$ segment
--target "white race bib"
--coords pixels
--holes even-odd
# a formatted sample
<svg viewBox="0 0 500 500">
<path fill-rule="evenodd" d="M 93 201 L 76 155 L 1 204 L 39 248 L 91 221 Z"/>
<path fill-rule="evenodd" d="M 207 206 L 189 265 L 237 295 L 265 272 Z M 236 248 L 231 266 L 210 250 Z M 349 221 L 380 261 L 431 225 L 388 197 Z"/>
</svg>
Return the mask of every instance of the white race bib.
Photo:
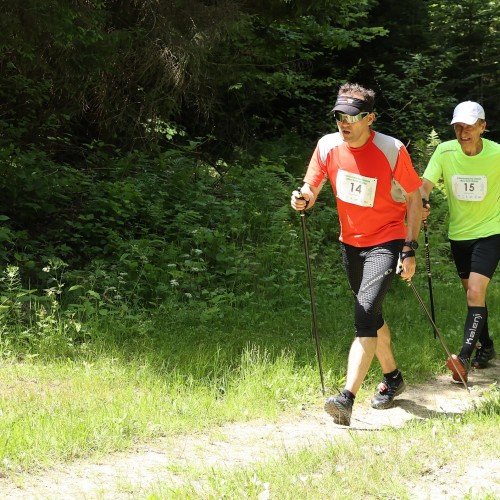
<svg viewBox="0 0 500 500">
<path fill-rule="evenodd" d="M 487 192 L 487 176 L 474 176 L 452 175 L 452 191 L 456 199 L 463 201 L 479 201 L 483 200 Z"/>
<path fill-rule="evenodd" d="M 345 202 L 366 207 L 373 207 L 376 191 L 377 179 L 363 176 L 355 173 L 350 173 L 343 170 L 338 170 L 336 182 L 337 197 Z"/>
</svg>

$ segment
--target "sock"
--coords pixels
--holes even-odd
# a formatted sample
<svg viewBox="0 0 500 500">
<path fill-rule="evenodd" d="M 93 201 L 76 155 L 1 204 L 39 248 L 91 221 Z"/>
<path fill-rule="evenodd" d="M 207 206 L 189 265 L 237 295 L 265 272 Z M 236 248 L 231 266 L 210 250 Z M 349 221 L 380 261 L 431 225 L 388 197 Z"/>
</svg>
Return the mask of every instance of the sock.
<svg viewBox="0 0 500 500">
<path fill-rule="evenodd" d="M 485 319 L 483 327 L 481 332 L 478 338 L 478 344 L 479 342 L 482 347 L 487 347 L 487 348 L 494 344 L 493 343 L 493 342 L 489 335 L 488 322 L 488 312 L 487 305 L 485 305 L 486 312 L 485 313 Z"/>
<path fill-rule="evenodd" d="M 354 402 L 355 396 L 353 393 L 346 389 L 345 388 L 342 392 L 345 396 L 353 402 Z"/>
<path fill-rule="evenodd" d="M 477 341 L 481 334 L 486 318 L 487 307 L 481 307 L 469 306 L 464 328 L 463 345 L 459 355 L 462 359 L 469 360 L 476 345 Z"/>
<path fill-rule="evenodd" d="M 391 372 L 386 374 L 384 372 L 384 378 L 389 379 L 397 379 L 401 377 L 402 376 L 400 371 L 396 368 L 395 370 Z"/>
</svg>

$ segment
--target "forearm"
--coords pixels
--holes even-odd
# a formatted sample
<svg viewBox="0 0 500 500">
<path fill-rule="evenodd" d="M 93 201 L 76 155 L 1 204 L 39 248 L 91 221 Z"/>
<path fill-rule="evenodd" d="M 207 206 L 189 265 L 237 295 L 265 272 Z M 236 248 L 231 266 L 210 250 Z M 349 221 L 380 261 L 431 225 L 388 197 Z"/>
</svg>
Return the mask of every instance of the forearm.
<svg viewBox="0 0 500 500">
<path fill-rule="evenodd" d="M 421 198 L 428 200 L 429 200 L 429 196 L 433 188 L 434 184 L 426 178 L 422 178 L 422 184 L 420 188 L 419 187 Z"/>
<path fill-rule="evenodd" d="M 419 235 L 422 217 L 422 210 L 421 191 L 417 190 L 411 193 L 406 196 L 407 204 L 407 232 L 406 241 L 417 240 Z"/>
</svg>

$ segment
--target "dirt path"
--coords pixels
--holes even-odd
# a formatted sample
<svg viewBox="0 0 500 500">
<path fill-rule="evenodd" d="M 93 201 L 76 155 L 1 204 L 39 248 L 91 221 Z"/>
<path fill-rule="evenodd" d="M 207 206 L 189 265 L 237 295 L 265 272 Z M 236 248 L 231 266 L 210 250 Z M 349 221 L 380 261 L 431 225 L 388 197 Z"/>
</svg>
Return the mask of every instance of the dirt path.
<svg viewBox="0 0 500 500">
<path fill-rule="evenodd" d="M 274 457 L 280 457 L 286 452 L 324 442 L 348 433 L 347 429 L 333 424 L 331 418 L 320 409 L 305 410 L 300 416 L 270 424 L 258 421 L 229 424 L 205 434 L 188 435 L 162 439 L 127 452 L 113 454 L 97 463 L 83 461 L 47 471 L 39 475 L 0 479 L 0 497 L 7 499 L 61 499 L 81 500 L 106 499 L 119 500 L 132 498 L 127 491 L 145 491 L 157 483 L 182 484 L 182 470 L 190 466 L 231 468 Z M 496 360 L 487 370 L 474 371 L 470 378 L 471 391 L 467 392 L 462 386 L 450 383 L 450 375 L 441 376 L 423 386 L 410 386 L 397 400 L 396 406 L 388 410 L 373 410 L 367 401 L 358 403 L 355 407 L 350 429 L 359 432 L 375 430 L 385 427 L 401 427 L 411 419 L 425 419 L 437 414 L 460 414 L 474 401 L 479 401 L 484 390 L 500 379 L 500 361 Z M 500 458 L 491 461 L 471 463 L 465 475 L 459 476 L 464 496 L 478 486 L 478 478 L 482 478 L 481 486 L 497 493 L 500 499 Z M 456 485 L 458 471 L 449 468 L 434 470 L 415 498 L 453 498 L 446 493 L 452 485 Z"/>
</svg>

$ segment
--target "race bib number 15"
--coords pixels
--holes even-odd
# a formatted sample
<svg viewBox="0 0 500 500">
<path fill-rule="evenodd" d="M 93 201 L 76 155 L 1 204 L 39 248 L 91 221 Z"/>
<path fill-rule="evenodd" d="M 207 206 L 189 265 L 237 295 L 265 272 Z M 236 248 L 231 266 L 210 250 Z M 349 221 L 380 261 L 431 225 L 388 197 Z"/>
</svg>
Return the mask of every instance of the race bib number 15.
<svg viewBox="0 0 500 500">
<path fill-rule="evenodd" d="M 483 200 L 487 192 L 487 176 L 468 176 L 454 175 L 452 178 L 452 188 L 455 198 L 462 201 L 479 201 Z"/>
<path fill-rule="evenodd" d="M 361 175 L 340 170 L 337 172 L 336 186 L 338 198 L 345 202 L 365 207 L 373 207 L 374 203 L 377 182 L 376 178 L 365 177 Z"/>
</svg>

